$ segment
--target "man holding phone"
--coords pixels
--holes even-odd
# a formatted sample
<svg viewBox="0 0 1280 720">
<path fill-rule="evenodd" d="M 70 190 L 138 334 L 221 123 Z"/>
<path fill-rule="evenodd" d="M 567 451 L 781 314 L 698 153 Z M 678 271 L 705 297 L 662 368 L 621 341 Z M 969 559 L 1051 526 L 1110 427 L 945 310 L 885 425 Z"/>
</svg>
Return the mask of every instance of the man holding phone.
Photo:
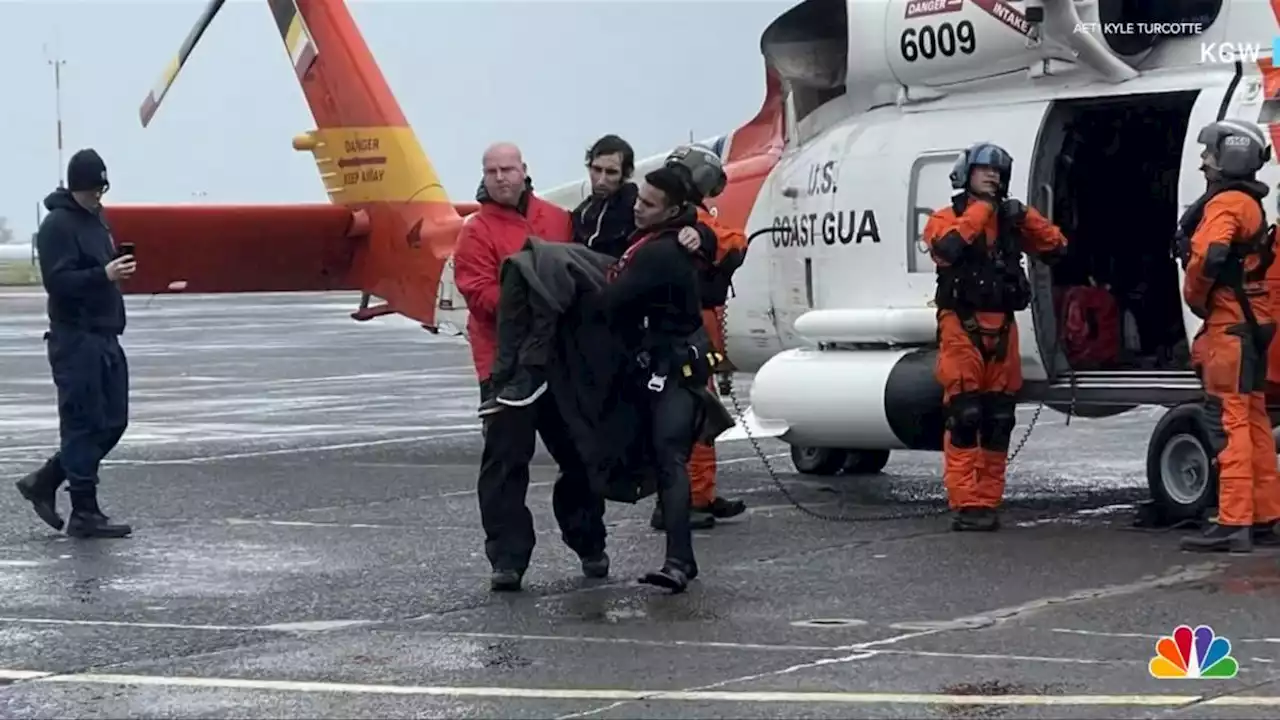
<svg viewBox="0 0 1280 720">
<path fill-rule="evenodd" d="M 131 526 L 111 522 L 98 505 L 97 491 L 99 464 L 121 439 L 128 422 L 128 364 L 118 339 L 126 327 L 124 299 L 117 283 L 133 275 L 136 267 L 131 243 L 117 249 L 101 210 L 101 197 L 110 189 L 105 164 L 93 149 L 83 149 L 73 155 L 68 164 L 66 188 L 58 188 L 43 201 L 49 212 L 41 224 L 36 238 L 42 281 L 48 296 L 49 329 L 44 336 L 57 397 L 60 431 L 60 449 L 42 467 L 16 483 L 18 489 L 42 520 L 56 529 L 64 529 L 55 498 L 57 490 L 65 480 L 71 499 L 71 514 L 64 528 L 67 535 L 83 538 L 124 537 L 131 534 Z"/>
</svg>

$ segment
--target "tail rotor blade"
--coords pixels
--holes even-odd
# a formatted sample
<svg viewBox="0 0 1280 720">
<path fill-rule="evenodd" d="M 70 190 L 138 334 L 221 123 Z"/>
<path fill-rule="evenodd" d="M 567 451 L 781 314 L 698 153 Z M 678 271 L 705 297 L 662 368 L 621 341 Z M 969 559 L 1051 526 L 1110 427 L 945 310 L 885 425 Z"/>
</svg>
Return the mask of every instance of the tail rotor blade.
<svg viewBox="0 0 1280 720">
<path fill-rule="evenodd" d="M 159 80 L 143 102 L 140 108 L 140 116 L 142 127 L 147 127 L 182 67 L 198 41 L 226 0 L 210 0 L 201 15 L 184 41 L 177 54 L 166 67 Z"/>
</svg>

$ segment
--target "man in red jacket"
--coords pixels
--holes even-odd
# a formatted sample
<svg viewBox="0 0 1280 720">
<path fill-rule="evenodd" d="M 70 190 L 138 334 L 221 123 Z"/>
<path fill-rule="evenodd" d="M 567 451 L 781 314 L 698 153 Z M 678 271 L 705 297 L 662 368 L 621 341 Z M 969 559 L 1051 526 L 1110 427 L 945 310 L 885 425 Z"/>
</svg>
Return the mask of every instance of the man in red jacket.
<svg viewBox="0 0 1280 720">
<path fill-rule="evenodd" d="M 485 549 L 492 568 L 491 589 L 506 592 L 519 589 L 536 541 L 532 518 L 525 502 L 529 480 L 529 465 L 536 447 L 535 435 L 539 434 L 560 470 L 553 492 L 553 509 L 566 544 L 580 556 L 585 576 L 599 578 L 608 575 L 609 559 L 605 551 L 604 500 L 590 490 L 584 465 L 551 396 L 545 394 L 546 382 L 523 363 L 496 357 L 501 262 L 521 249 L 530 235 L 551 242 L 570 242 L 572 231 L 570 213 L 534 195 L 519 148 L 507 142 L 488 147 L 483 157 L 484 178 L 476 199 L 481 203 L 479 211 L 465 222 L 454 253 L 454 280 L 469 310 L 468 331 L 483 403 L 497 392 L 496 384 L 513 397 L 507 408 L 485 417 L 485 440 L 477 492 L 486 539 Z M 500 367 L 513 369 L 499 378 L 492 377 L 496 359 Z M 513 319 L 502 317 L 504 325 Z"/>
</svg>

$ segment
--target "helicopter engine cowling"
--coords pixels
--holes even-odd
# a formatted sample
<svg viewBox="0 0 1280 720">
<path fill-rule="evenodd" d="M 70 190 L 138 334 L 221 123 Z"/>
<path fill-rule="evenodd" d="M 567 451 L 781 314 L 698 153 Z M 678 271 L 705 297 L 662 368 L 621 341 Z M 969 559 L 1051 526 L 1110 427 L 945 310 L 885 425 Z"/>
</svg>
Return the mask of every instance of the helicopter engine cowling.
<svg viewBox="0 0 1280 720">
<path fill-rule="evenodd" d="M 894 449 L 941 450 L 944 420 L 941 388 L 932 375 L 937 353 L 935 349 L 819 350 L 806 348 L 786 351 L 770 359 L 756 372 L 751 389 L 752 412 L 763 421 L 784 423 L 788 429 L 780 438 L 792 445 L 854 449 Z"/>
</svg>

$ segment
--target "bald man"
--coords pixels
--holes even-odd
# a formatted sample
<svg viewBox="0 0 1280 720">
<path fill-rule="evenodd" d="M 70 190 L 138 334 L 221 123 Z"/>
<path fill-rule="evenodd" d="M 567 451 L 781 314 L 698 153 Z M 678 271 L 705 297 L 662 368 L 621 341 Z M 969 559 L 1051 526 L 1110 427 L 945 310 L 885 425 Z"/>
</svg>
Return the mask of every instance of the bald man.
<svg viewBox="0 0 1280 720">
<path fill-rule="evenodd" d="M 503 261 L 520 250 L 530 235 L 551 242 L 571 242 L 572 224 L 569 212 L 535 196 L 518 146 L 498 142 L 487 149 L 482 158 L 483 180 L 477 195 L 480 211 L 468 218 L 460 234 L 454 256 L 456 284 L 469 309 L 468 331 L 483 403 L 489 401 L 502 387 L 505 401 L 502 411 L 484 416 L 485 440 L 477 489 L 488 560 L 492 567 L 491 588 L 496 591 L 519 590 L 536 541 L 532 519 L 525 503 L 529 481 L 529 467 L 539 435 L 560 470 L 553 492 L 553 509 L 565 543 L 579 555 L 585 576 L 597 578 L 608 576 L 609 559 L 605 551 L 604 500 L 591 491 L 584 465 L 542 377 L 516 358 L 497 357 L 498 324 L 528 323 L 530 319 L 497 311 L 503 291 L 500 272 Z M 528 304 L 508 300 L 505 306 L 528 312 Z"/>
</svg>

